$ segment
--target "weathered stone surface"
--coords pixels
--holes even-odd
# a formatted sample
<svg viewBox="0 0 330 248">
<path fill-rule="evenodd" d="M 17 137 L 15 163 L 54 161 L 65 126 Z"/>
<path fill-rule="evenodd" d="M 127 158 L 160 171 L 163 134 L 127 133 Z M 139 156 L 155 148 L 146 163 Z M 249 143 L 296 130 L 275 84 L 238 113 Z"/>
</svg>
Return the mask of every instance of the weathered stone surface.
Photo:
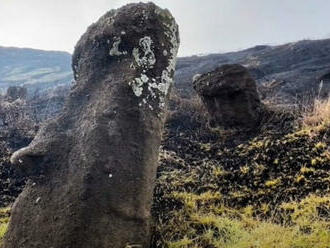
<svg viewBox="0 0 330 248">
<path fill-rule="evenodd" d="M 73 58 L 73 66 L 76 82 L 72 89 L 62 113 L 42 128 L 30 145 L 13 154 L 11 161 L 18 166 L 32 179 L 14 204 L 8 232 L 5 238 L 4 247 L 13 248 L 51 247 L 56 248 L 103 248 L 149 247 L 150 210 L 160 143 L 168 92 L 171 87 L 179 41 L 177 24 L 169 12 L 161 9 L 151 3 L 145 4 L 128 4 L 117 10 L 110 11 L 89 27 L 76 46 Z"/>
<path fill-rule="evenodd" d="M 260 117 L 261 103 L 256 88 L 256 84 L 245 67 L 238 64 L 234 64 L 232 65 L 224 65 L 211 72 L 201 75 L 196 75 L 193 80 L 193 84 L 194 88 L 200 96 L 209 113 L 211 126 L 222 126 L 227 128 L 238 127 L 246 127 L 248 128 L 255 127 Z"/>
</svg>

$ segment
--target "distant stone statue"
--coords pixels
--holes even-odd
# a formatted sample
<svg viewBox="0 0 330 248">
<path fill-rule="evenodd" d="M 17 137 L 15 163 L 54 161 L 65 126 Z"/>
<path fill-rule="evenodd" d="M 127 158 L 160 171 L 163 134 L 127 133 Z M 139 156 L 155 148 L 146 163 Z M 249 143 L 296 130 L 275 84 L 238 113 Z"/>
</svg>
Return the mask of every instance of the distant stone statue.
<svg viewBox="0 0 330 248">
<path fill-rule="evenodd" d="M 209 121 L 211 126 L 221 126 L 227 128 L 252 128 L 256 126 L 259 121 L 262 107 L 258 93 L 256 88 L 256 84 L 245 67 L 238 64 L 234 64 L 232 65 L 224 65 L 211 72 L 201 75 L 196 75 L 193 80 L 193 86 L 201 98 L 207 109 L 209 114 Z"/>
<path fill-rule="evenodd" d="M 128 4 L 117 10 L 110 11 L 89 27 L 76 46 L 73 56 L 73 66 L 75 82 L 62 113 L 43 127 L 29 146 L 14 153 L 10 161 L 15 164 L 32 179 L 14 204 L 10 225 L 4 241 L 4 248 L 132 248 L 149 247 L 150 227 L 150 211 L 162 131 L 164 122 L 164 112 L 172 82 L 179 43 L 178 26 L 168 10 L 161 9 L 152 3 Z"/>
</svg>

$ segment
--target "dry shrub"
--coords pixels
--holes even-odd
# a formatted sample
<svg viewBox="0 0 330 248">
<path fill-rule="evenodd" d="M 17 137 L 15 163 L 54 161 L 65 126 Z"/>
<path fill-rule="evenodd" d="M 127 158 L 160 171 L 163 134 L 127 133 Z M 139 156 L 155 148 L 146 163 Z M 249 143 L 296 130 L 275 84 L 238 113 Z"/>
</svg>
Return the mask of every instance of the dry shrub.
<svg viewBox="0 0 330 248">
<path fill-rule="evenodd" d="M 318 99 L 316 99 L 314 103 L 310 109 L 306 111 L 306 112 L 303 117 L 302 122 L 303 128 L 314 131 L 319 132 L 329 129 L 330 125 L 330 98 L 324 100 Z"/>
<path fill-rule="evenodd" d="M 206 110 L 199 96 L 197 95 L 192 96 L 189 98 L 184 98 L 179 95 L 176 91 L 172 91 L 171 95 L 170 96 L 170 109 L 173 110 L 182 111 L 186 113 L 195 114 L 202 114 L 206 112 Z"/>
<path fill-rule="evenodd" d="M 190 98 L 184 98 L 180 96 L 176 91 L 172 91 L 170 96 L 169 105 L 169 109 L 167 113 L 167 122 L 176 125 L 176 124 L 186 128 L 192 128 L 197 127 L 206 126 L 207 122 L 207 111 L 204 106 L 200 98 L 196 94 Z"/>
</svg>

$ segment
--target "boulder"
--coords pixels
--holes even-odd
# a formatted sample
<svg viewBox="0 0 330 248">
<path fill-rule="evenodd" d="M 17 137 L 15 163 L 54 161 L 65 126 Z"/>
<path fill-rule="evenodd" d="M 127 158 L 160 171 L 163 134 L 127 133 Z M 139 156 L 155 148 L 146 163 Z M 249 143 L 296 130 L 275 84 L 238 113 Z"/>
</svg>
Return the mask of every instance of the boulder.
<svg viewBox="0 0 330 248">
<path fill-rule="evenodd" d="M 152 3 L 140 3 L 127 5 L 107 13 L 94 24 L 89 27 L 76 46 L 72 63 L 74 72 L 75 82 L 62 112 L 59 116 L 42 127 L 30 145 L 14 153 L 11 158 L 11 162 L 19 167 L 31 179 L 14 204 L 9 228 L 4 241 L 5 248 L 108 248 L 149 247 L 150 229 L 150 212 L 160 144 L 168 95 L 171 88 L 179 42 L 178 26 L 168 10 L 161 9 Z"/>
<path fill-rule="evenodd" d="M 230 65 L 224 65 L 211 72 L 201 75 L 195 76 L 193 82 L 193 86 L 201 98 L 209 114 L 209 122 L 212 127 L 217 126 L 221 126 L 227 128 L 254 128 L 258 123 L 262 107 L 258 93 L 256 88 L 256 84 L 245 67 L 238 64 L 234 64 Z"/>
</svg>

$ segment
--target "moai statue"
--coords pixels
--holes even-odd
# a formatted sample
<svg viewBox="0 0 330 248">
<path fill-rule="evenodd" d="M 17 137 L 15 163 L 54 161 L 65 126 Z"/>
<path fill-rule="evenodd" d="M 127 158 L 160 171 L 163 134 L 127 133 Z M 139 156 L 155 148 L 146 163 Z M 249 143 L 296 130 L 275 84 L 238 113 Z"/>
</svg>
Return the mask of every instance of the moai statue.
<svg viewBox="0 0 330 248">
<path fill-rule="evenodd" d="M 13 154 L 11 161 L 30 177 L 30 181 L 13 206 L 11 221 L 4 242 L 4 248 L 132 248 L 149 247 L 151 216 L 150 212 L 160 144 L 168 95 L 172 84 L 176 58 L 179 44 L 178 26 L 168 10 L 164 10 L 151 3 L 140 3 L 127 5 L 107 13 L 94 24 L 89 27 L 76 46 L 73 56 L 73 68 L 75 81 L 62 113 L 55 119 L 44 125 L 30 145 Z"/>
<path fill-rule="evenodd" d="M 200 75 L 196 75 L 193 80 L 193 84 L 194 88 L 202 100 L 209 114 L 209 122 L 212 127 L 220 126 L 226 128 L 243 128 L 252 129 L 257 127 L 259 123 L 263 108 L 263 107 L 258 94 L 255 80 L 251 76 L 247 69 L 241 65 L 237 64 L 226 64 L 228 65 L 223 65 L 210 72 Z"/>
</svg>

